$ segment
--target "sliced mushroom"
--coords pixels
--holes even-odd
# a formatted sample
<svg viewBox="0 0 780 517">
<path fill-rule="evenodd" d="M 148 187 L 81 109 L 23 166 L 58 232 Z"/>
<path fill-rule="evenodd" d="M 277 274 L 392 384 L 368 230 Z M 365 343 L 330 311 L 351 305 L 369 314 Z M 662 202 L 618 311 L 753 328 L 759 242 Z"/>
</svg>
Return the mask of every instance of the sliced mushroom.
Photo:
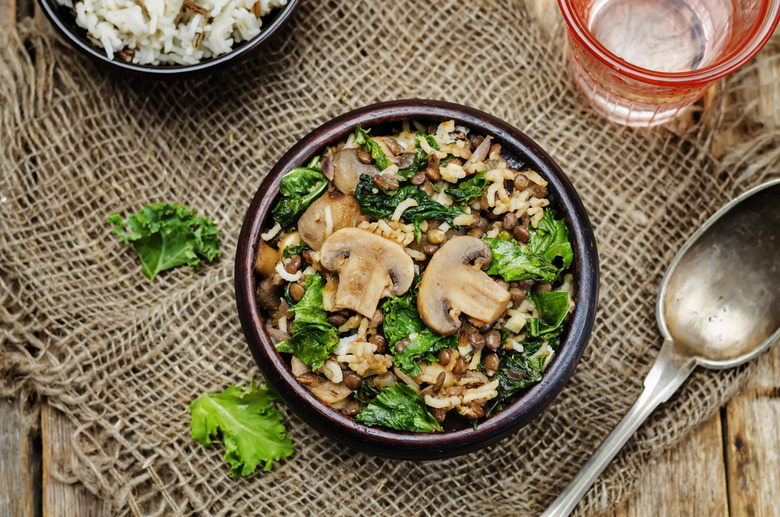
<svg viewBox="0 0 780 517">
<path fill-rule="evenodd" d="M 354 194 L 357 185 L 361 174 L 366 174 L 372 177 L 380 172 L 373 163 L 367 164 L 360 161 L 357 154 L 363 149 L 350 148 L 339 150 L 323 162 L 323 171 L 330 181 L 331 180 L 338 190 L 345 194 Z"/>
<path fill-rule="evenodd" d="M 442 335 L 449 335 L 455 333 L 461 325 L 459 314 L 464 313 L 485 324 L 495 322 L 507 308 L 510 298 L 508 291 L 502 287 L 481 270 L 490 263 L 492 256 L 489 246 L 482 240 L 469 236 L 456 236 L 447 241 L 433 256 L 423 275 L 418 295 L 418 308 L 421 317 L 428 327 Z"/>
<path fill-rule="evenodd" d="M 398 243 L 362 229 L 354 228 L 344 228 L 334 233 L 324 241 L 320 254 L 320 262 L 323 267 L 340 275 L 335 297 L 336 308 L 347 308 L 369 318 L 373 316 L 380 299 L 390 294 L 401 295 L 410 288 L 414 275 L 414 265 L 411 258 Z"/>
<path fill-rule="evenodd" d="M 304 242 L 315 250 L 319 250 L 327 237 L 334 232 L 346 227 L 354 226 L 355 222 L 362 214 L 356 197 L 336 191 L 331 191 L 324 194 L 312 203 L 301 216 L 298 222 L 298 233 Z"/>
<path fill-rule="evenodd" d="M 333 404 L 345 399 L 352 394 L 352 390 L 347 387 L 344 383 L 334 383 L 328 380 L 326 380 L 315 386 L 308 386 L 308 387 L 312 393 L 325 403 Z"/>
<path fill-rule="evenodd" d="M 265 241 L 261 240 L 255 265 L 255 271 L 264 277 L 269 277 L 275 274 L 275 265 L 279 262 L 280 256 L 279 252 L 273 247 Z"/>
<path fill-rule="evenodd" d="M 273 276 L 264 277 L 258 284 L 257 289 L 257 297 L 259 308 L 270 311 L 276 311 L 279 307 L 281 303 L 281 298 L 283 291 L 280 285 L 277 286 Z"/>
</svg>

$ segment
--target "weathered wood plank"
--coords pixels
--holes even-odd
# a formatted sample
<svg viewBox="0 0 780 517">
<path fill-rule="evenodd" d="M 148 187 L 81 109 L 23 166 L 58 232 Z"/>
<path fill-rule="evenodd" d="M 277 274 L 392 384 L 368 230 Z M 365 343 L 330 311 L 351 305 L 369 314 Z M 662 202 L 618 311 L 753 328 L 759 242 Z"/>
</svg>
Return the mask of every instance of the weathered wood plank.
<svg viewBox="0 0 780 517">
<path fill-rule="evenodd" d="M 0 399 L 0 515 L 9 515 L 25 517 L 41 516 L 41 457 L 36 432 L 29 423 L 31 419 L 37 420 L 39 416 L 38 409 L 26 407 L 24 401 Z"/>
<path fill-rule="evenodd" d="M 43 484 L 43 516 L 48 517 L 55 517 L 63 515 L 75 515 L 89 517 L 98 517 L 104 515 L 100 501 L 81 484 L 71 484 L 60 481 L 55 474 L 63 467 L 67 468 L 72 459 L 69 454 L 74 428 L 72 424 L 66 417 L 44 402 L 41 409 L 41 421 L 43 472 L 42 476 Z"/>
<path fill-rule="evenodd" d="M 674 517 L 701 516 L 716 517 L 729 515 L 725 468 L 724 463 L 721 419 L 719 415 L 702 424 L 680 444 L 654 460 L 648 463 L 633 494 L 626 503 L 610 514 L 613 517 L 652 517 L 657 516 Z"/>
<path fill-rule="evenodd" d="M 11 28 L 16 22 L 16 0 L 0 0 L 0 30 Z"/>
<path fill-rule="evenodd" d="M 726 426 L 726 451 L 729 493 L 732 516 L 780 516 L 778 488 L 780 484 L 780 382 L 780 347 L 776 346 L 760 362 L 755 374 L 750 380 L 745 390 L 728 403 L 726 410 L 727 419 Z"/>
</svg>

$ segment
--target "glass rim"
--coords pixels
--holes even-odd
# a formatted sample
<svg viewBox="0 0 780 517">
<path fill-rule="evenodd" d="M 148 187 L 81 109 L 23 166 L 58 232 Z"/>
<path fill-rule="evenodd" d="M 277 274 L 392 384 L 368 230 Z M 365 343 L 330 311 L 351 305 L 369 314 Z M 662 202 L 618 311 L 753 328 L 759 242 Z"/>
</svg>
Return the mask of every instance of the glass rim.
<svg viewBox="0 0 780 517">
<path fill-rule="evenodd" d="M 749 61 L 764 47 L 771 37 L 780 20 L 780 0 L 770 0 L 762 5 L 763 9 L 759 17 L 761 21 L 749 36 L 748 44 L 742 48 L 731 52 L 711 65 L 703 68 L 686 72 L 678 72 L 672 73 L 655 71 L 634 65 L 614 54 L 601 44 L 584 25 L 581 18 L 575 15 L 570 5 L 573 0 L 557 0 L 569 32 L 603 63 L 621 74 L 638 81 L 660 86 L 677 86 L 710 83 L 728 75 L 739 69 Z"/>
</svg>

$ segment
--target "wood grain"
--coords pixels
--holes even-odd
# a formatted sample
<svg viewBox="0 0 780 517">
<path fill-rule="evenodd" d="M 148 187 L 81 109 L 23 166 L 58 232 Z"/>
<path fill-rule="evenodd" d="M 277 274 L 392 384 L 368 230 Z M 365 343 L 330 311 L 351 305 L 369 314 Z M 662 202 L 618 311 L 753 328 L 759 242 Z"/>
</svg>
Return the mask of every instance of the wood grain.
<svg viewBox="0 0 780 517">
<path fill-rule="evenodd" d="M 652 517 L 656 516 L 673 517 L 704 516 L 711 517 L 728 516 L 727 486 L 724 465 L 722 429 L 720 415 L 702 424 L 678 446 L 668 451 L 656 459 L 649 462 L 632 495 L 627 502 L 609 515 L 613 517 Z"/>
<path fill-rule="evenodd" d="M 758 370 L 750 380 L 746 389 L 726 405 L 727 422 L 726 429 L 726 454 L 729 485 L 729 497 L 732 516 L 780 516 L 778 501 L 780 486 L 780 348 L 776 345 L 760 362 Z"/>
<path fill-rule="evenodd" d="M 66 483 L 60 480 L 56 473 L 66 471 L 72 459 L 69 453 L 75 428 L 67 418 L 45 402 L 41 409 L 41 419 L 43 474 L 42 480 L 43 492 L 43 516 L 51 517 L 74 515 L 89 517 L 99 517 L 106 514 L 99 500 L 93 495 L 81 484 Z"/>
<path fill-rule="evenodd" d="M 41 502 L 42 492 L 40 484 L 41 468 L 41 458 L 37 432 L 30 426 L 30 420 L 39 417 L 38 409 L 25 406 L 24 401 L 0 399 L 0 515 L 10 515 L 24 517 L 33 517 L 41 515 Z"/>
</svg>

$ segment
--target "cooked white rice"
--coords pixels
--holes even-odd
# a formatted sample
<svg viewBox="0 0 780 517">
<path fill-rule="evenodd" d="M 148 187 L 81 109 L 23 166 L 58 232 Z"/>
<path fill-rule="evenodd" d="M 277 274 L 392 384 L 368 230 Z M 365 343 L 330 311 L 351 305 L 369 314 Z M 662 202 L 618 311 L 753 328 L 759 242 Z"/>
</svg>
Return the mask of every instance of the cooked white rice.
<svg viewBox="0 0 780 517">
<path fill-rule="evenodd" d="M 235 43 L 249 40 L 261 32 L 262 18 L 273 9 L 286 5 L 287 0 L 77 0 L 56 0 L 59 4 L 72 8 L 78 25 L 87 31 L 90 38 L 103 49 L 111 60 L 116 53 L 122 59 L 138 64 L 192 64 L 229 52 Z"/>
</svg>

